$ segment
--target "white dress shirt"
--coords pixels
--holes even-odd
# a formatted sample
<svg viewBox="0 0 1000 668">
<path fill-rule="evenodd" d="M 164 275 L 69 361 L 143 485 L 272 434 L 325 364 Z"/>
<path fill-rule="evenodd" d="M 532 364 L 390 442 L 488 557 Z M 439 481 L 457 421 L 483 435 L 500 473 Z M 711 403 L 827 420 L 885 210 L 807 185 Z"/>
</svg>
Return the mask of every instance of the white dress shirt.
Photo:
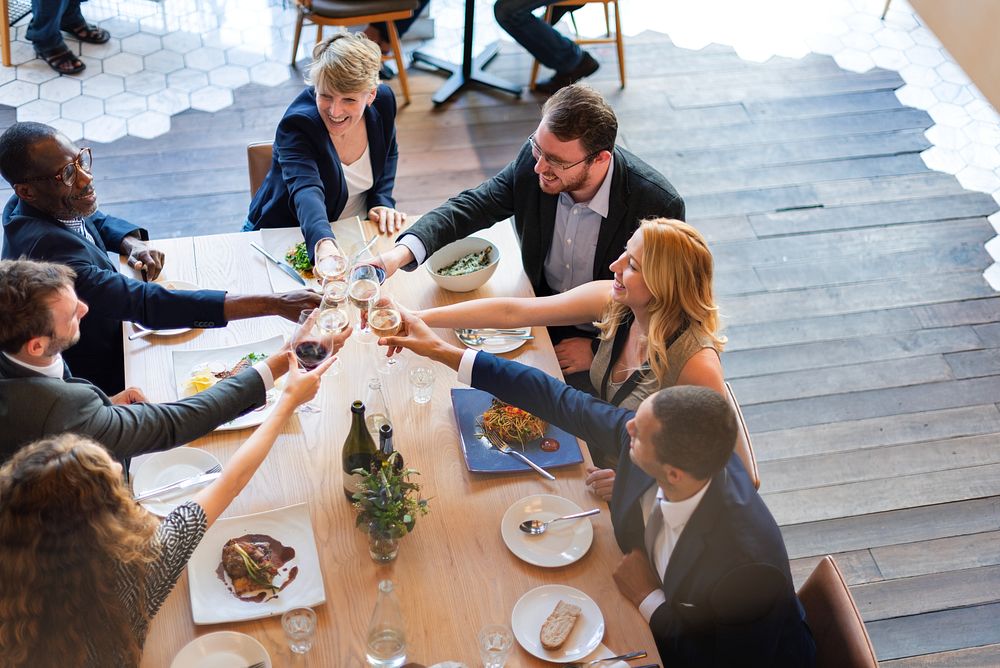
<svg viewBox="0 0 1000 668">
<path fill-rule="evenodd" d="M 46 366 L 37 366 L 26 363 L 15 358 L 5 352 L 0 352 L 11 362 L 43 376 L 56 379 L 63 379 L 64 362 L 60 354 L 55 355 L 53 362 Z M 265 392 L 270 391 L 274 386 L 274 379 L 270 369 L 266 362 L 262 361 L 253 365 L 253 369 L 258 373 L 261 378 L 264 385 Z"/>
<path fill-rule="evenodd" d="M 367 197 L 374 183 L 369 150 L 368 145 L 359 159 L 349 165 L 341 163 L 348 192 L 348 198 L 340 218 L 348 218 L 356 215 L 365 220 L 368 214 Z"/>
<path fill-rule="evenodd" d="M 648 523 L 654 508 L 654 504 L 658 504 L 663 516 L 663 527 L 654 539 L 652 561 L 655 572 L 662 583 L 672 553 L 688 521 L 707 491 L 709 484 L 707 482 L 698 492 L 683 501 L 673 502 L 666 500 L 661 489 L 656 485 L 652 486 L 643 496 L 640 501 L 644 520 L 644 527 Z M 662 589 L 658 588 L 649 594 L 639 606 L 639 611 L 648 622 L 657 608 L 667 600 Z"/>
</svg>

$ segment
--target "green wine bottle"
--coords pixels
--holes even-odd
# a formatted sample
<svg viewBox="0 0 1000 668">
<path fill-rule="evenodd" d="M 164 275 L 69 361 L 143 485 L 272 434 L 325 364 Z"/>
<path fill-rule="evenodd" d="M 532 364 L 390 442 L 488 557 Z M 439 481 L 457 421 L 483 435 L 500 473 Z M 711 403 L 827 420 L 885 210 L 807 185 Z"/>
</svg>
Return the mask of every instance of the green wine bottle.
<svg viewBox="0 0 1000 668">
<path fill-rule="evenodd" d="M 345 495 L 349 501 L 354 502 L 353 494 L 360 489 L 361 476 L 352 472 L 356 469 L 370 470 L 373 462 L 378 454 L 375 444 L 365 424 L 365 404 L 359 400 L 353 402 L 351 406 L 352 418 L 351 427 L 343 445 L 342 456 L 344 491 Z"/>
<path fill-rule="evenodd" d="M 382 424 L 379 429 L 379 459 L 382 461 L 387 461 L 394 451 L 395 453 L 393 441 L 393 428 L 391 424 Z M 402 454 L 397 452 L 393 462 L 393 467 L 397 472 L 403 469 L 404 463 Z"/>
</svg>

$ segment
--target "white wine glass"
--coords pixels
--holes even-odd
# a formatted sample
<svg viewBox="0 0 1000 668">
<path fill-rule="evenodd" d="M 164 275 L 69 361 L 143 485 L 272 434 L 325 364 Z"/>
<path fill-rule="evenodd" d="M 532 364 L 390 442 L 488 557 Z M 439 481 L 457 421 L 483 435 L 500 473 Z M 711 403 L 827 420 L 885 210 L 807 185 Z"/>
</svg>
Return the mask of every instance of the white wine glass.
<svg viewBox="0 0 1000 668">
<path fill-rule="evenodd" d="M 351 269 L 348 290 L 348 299 L 358 310 L 360 315 L 357 330 L 358 340 L 363 343 L 371 343 L 374 339 L 365 321 L 369 306 L 380 297 L 380 284 L 379 275 L 375 266 L 370 264 L 360 264 Z"/>
<path fill-rule="evenodd" d="M 323 310 L 343 308 L 346 304 L 348 291 L 348 283 L 345 277 L 334 277 L 326 280 L 323 286 L 322 298 L 319 310 Z"/>
<path fill-rule="evenodd" d="M 322 286 L 332 279 L 341 279 L 345 276 L 348 266 L 348 261 L 347 257 L 336 240 L 330 236 L 317 241 L 314 250 L 314 262 L 313 272 L 319 280 Z"/>
<path fill-rule="evenodd" d="M 301 312 L 291 340 L 291 347 L 300 366 L 307 371 L 313 370 L 329 357 L 332 353 L 334 338 L 334 331 L 321 325 L 321 312 L 317 309 L 309 309 Z M 315 403 L 310 402 L 301 405 L 297 412 L 308 413 L 316 413 L 322 411 Z"/>
<path fill-rule="evenodd" d="M 334 335 L 341 333 L 350 325 L 350 317 L 345 304 L 341 305 L 322 309 L 318 319 L 318 326 L 329 331 Z M 326 373 L 330 375 L 338 375 L 341 371 L 343 366 L 341 361 L 338 356 L 331 365 L 329 369 Z"/>
<path fill-rule="evenodd" d="M 397 303 L 392 297 L 382 294 L 379 298 L 373 301 L 369 306 L 367 317 L 367 323 L 373 334 L 379 338 L 394 336 L 400 331 L 402 323 L 400 312 Z M 379 354 L 379 361 L 376 367 L 379 373 L 390 374 L 397 368 L 398 363 L 395 356 L 389 357 Z"/>
</svg>

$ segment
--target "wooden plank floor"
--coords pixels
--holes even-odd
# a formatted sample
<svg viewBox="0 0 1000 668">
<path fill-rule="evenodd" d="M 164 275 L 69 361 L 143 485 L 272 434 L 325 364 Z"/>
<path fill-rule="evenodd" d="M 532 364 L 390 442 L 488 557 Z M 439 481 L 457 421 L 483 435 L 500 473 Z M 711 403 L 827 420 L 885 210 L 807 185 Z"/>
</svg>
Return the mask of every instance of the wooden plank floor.
<svg viewBox="0 0 1000 668">
<path fill-rule="evenodd" d="M 688 201 L 689 220 L 709 237 L 717 262 L 717 287 L 730 341 L 723 363 L 750 424 L 761 465 L 762 493 L 784 531 L 796 581 L 801 584 L 820 555 L 835 553 L 864 616 L 881 661 L 907 666 L 1000 664 L 1000 410 L 1000 326 L 995 321 L 1000 302 L 980 274 L 992 262 L 982 245 L 995 234 L 985 217 L 998 210 L 990 196 L 963 190 L 953 177 L 927 170 L 919 157 L 931 119 L 923 112 L 901 106 L 892 93 L 902 82 L 896 73 L 878 70 L 861 75 L 840 70 L 829 57 L 745 63 L 728 48 L 712 46 L 697 52 L 675 48 L 663 35 L 647 33 L 628 40 L 629 86 L 618 90 L 612 50 L 596 50 L 604 67 L 592 81 L 618 109 L 623 142 L 669 177 Z M 145 225 L 158 237 L 231 231 L 239 227 L 248 203 L 245 144 L 271 138 L 276 121 L 300 87 L 295 81 L 278 88 L 249 86 L 237 91 L 235 106 L 215 114 L 188 111 L 174 119 L 171 133 L 150 141 L 130 138 L 94 147 L 99 193 L 103 209 Z M 462 188 L 474 186 L 507 163 L 537 123 L 539 100 L 474 91 L 439 111 L 431 111 L 430 96 L 442 78 L 413 70 L 414 103 L 399 115 L 400 165 L 396 190 L 401 209 L 420 214 Z M 490 71 L 526 83 L 529 61 L 524 53 L 508 45 Z"/>
</svg>

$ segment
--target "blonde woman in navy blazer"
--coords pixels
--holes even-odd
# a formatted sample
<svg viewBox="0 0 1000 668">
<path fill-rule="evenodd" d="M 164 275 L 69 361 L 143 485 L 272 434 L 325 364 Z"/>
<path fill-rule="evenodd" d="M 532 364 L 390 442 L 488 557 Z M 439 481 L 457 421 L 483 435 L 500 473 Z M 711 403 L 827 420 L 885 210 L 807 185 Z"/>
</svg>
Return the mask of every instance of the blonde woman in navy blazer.
<svg viewBox="0 0 1000 668">
<path fill-rule="evenodd" d="M 395 210 L 395 201 L 392 196 L 398 155 L 394 124 L 396 104 L 391 88 L 379 84 L 378 73 L 382 61 L 378 46 L 362 34 L 340 33 L 316 45 L 306 81 L 311 86 L 298 95 L 286 111 L 276 130 L 271 169 L 251 203 L 244 231 L 266 228 L 300 226 L 311 258 L 317 240 L 331 236 L 329 222 L 353 215 L 369 218 L 388 234 L 397 231 L 406 219 L 405 214 Z"/>
</svg>

